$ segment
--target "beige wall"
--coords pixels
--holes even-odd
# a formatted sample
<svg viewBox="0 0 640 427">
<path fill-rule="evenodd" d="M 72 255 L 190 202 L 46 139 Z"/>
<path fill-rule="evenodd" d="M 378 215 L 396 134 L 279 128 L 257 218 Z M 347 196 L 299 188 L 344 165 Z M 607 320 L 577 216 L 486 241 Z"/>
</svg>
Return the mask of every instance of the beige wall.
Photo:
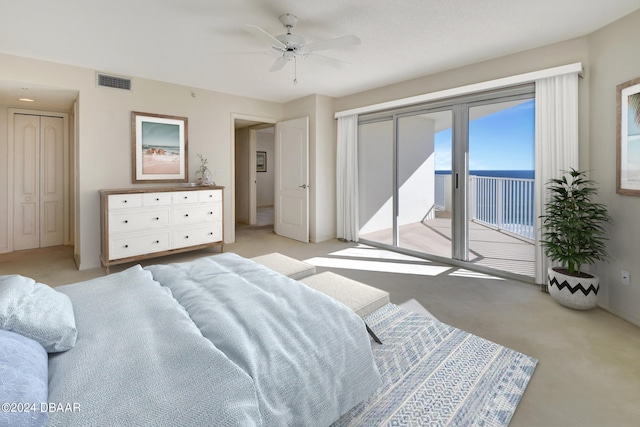
<svg viewBox="0 0 640 427">
<path fill-rule="evenodd" d="M 217 184 L 225 186 L 225 239 L 234 238 L 232 204 L 234 175 L 233 148 L 233 126 L 232 113 L 279 120 L 282 115 L 282 104 L 274 103 L 208 91 L 139 78 L 133 78 L 133 91 L 128 92 L 96 87 L 94 70 L 0 54 L 0 80 L 29 83 L 79 91 L 77 150 L 77 180 L 79 235 L 76 239 L 81 269 L 99 266 L 100 235 L 98 190 L 108 188 L 130 188 L 135 186 L 131 182 L 131 111 L 138 111 L 189 117 L 189 177 L 193 179 L 199 162 L 196 154 L 200 153 L 207 157 L 212 171 L 219 169 L 222 175 L 213 177 Z M 1 133 L 5 135 L 0 140 L 0 153 L 5 152 L 7 142 L 5 126 Z M 0 226 L 0 238 L 6 233 L 6 222 Z M 0 179 L 0 184 L 6 180 L 6 171 L 4 167 Z M 6 209 L 6 196 L 0 205 Z M 6 214 L 0 212 L 0 219 Z"/>
<path fill-rule="evenodd" d="M 250 153 L 249 134 L 249 127 L 235 129 L 235 193 L 234 197 L 235 201 L 235 216 L 237 223 L 250 224 L 250 170 L 250 164 L 249 157 Z"/>
<path fill-rule="evenodd" d="M 311 242 L 318 242 L 334 238 L 336 234 L 336 193 L 335 189 L 336 181 L 336 122 L 333 117 L 335 111 L 333 103 L 335 98 L 319 95 L 312 95 L 284 104 L 284 116 L 287 120 L 305 116 L 309 116 L 309 183 L 310 187 L 309 194 L 310 198 L 309 203 L 310 238 Z"/>
<path fill-rule="evenodd" d="M 256 130 L 256 151 L 266 151 L 267 165 L 266 172 L 256 173 L 256 207 L 274 206 L 275 174 L 274 166 L 275 152 L 275 137 L 273 128 Z"/>
<path fill-rule="evenodd" d="M 609 240 L 607 248 L 611 258 L 610 262 L 596 264 L 596 271 L 600 275 L 602 284 L 602 294 L 599 299 L 601 305 L 618 315 L 640 325 L 640 197 L 618 195 L 615 190 L 616 186 L 616 85 L 640 77 L 640 58 L 637 54 L 640 43 L 640 10 L 588 36 L 589 38 L 590 114 L 588 119 L 591 143 L 589 147 L 591 177 L 599 182 L 601 190 L 600 195 L 601 201 L 608 205 L 615 223 L 609 227 Z M 620 279 L 621 269 L 629 270 L 631 282 L 628 286 L 622 285 Z"/>
<path fill-rule="evenodd" d="M 317 195 L 316 202 L 316 241 L 322 241 L 335 238 L 337 229 L 336 212 L 337 207 L 336 196 L 336 174 L 337 122 L 334 118 L 334 98 L 323 96 L 317 96 L 317 112 L 316 119 L 318 123 L 316 134 L 316 147 L 315 154 Z"/>
<path fill-rule="evenodd" d="M 2 163 L 0 167 L 0 253 L 7 252 L 9 243 L 8 226 L 7 226 L 9 217 L 8 208 L 8 187 L 9 183 L 8 172 L 8 164 Z M 7 121 L 8 117 L 8 108 L 5 106 L 0 106 L 0 159 L 6 159 L 8 162 L 8 148 L 7 133 L 8 125 Z"/>
</svg>

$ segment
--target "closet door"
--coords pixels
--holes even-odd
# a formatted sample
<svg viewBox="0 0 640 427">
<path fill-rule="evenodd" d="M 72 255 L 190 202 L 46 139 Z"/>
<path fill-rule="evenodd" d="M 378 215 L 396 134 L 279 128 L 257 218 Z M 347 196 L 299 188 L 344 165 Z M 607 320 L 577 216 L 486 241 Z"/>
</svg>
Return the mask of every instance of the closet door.
<svg viewBox="0 0 640 427">
<path fill-rule="evenodd" d="M 64 244 L 64 213 L 63 198 L 64 188 L 64 174 L 63 119 L 59 117 L 50 117 L 31 115 L 15 114 L 14 120 L 14 250 L 29 249 Z"/>
</svg>

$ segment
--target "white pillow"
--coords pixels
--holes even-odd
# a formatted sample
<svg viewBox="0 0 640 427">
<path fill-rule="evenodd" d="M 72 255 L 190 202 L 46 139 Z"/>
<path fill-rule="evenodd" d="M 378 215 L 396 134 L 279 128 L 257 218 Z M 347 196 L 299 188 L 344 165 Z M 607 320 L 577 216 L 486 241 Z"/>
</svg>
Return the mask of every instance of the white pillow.
<svg viewBox="0 0 640 427">
<path fill-rule="evenodd" d="M 72 304 L 68 296 L 30 278 L 18 275 L 8 275 L 0 277 L 0 329 L 11 331 L 32 339 L 38 342 L 50 353 L 65 351 L 75 346 L 77 333 Z"/>
<path fill-rule="evenodd" d="M 16 333 L 0 329 L 0 403 L 5 405 L 0 410 L 0 426 L 43 426 L 47 424 L 49 413 L 40 410 L 42 404 L 46 405 L 48 397 L 48 359 L 47 354 L 41 345 L 36 341 Z M 20 408 L 29 408 L 20 412 Z M 9 406 L 17 403 L 17 407 Z"/>
</svg>

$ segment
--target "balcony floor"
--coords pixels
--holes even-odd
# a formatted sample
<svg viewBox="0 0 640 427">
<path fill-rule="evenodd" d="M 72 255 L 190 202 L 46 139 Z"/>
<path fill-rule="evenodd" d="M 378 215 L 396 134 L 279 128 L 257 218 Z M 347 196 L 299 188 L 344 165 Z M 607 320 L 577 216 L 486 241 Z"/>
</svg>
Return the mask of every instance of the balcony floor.
<svg viewBox="0 0 640 427">
<path fill-rule="evenodd" d="M 535 248 L 534 244 L 473 221 L 469 221 L 469 262 L 482 266 L 533 278 L 535 277 Z M 406 225 L 400 227 L 399 243 L 402 248 L 451 259 L 451 219 L 446 217 L 438 217 L 433 219 Z M 359 236 L 364 239 L 389 245 L 392 245 L 392 234 L 390 229 Z"/>
</svg>

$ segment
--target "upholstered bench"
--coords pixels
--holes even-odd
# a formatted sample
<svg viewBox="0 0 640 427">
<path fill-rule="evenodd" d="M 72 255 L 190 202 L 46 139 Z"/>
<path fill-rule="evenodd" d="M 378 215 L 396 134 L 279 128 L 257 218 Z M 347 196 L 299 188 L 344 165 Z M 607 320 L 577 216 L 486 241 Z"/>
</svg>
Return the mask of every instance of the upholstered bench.
<svg viewBox="0 0 640 427">
<path fill-rule="evenodd" d="M 296 280 L 299 280 L 316 273 L 315 266 L 278 253 L 272 253 L 255 257 L 250 259 L 261 264 L 270 269 Z"/>
<path fill-rule="evenodd" d="M 328 295 L 339 301 L 356 312 L 359 316 L 363 317 L 371 313 L 386 304 L 390 302 L 388 292 L 375 288 L 331 272 L 324 272 L 316 275 L 306 277 L 299 281 L 310 287 Z"/>
</svg>

